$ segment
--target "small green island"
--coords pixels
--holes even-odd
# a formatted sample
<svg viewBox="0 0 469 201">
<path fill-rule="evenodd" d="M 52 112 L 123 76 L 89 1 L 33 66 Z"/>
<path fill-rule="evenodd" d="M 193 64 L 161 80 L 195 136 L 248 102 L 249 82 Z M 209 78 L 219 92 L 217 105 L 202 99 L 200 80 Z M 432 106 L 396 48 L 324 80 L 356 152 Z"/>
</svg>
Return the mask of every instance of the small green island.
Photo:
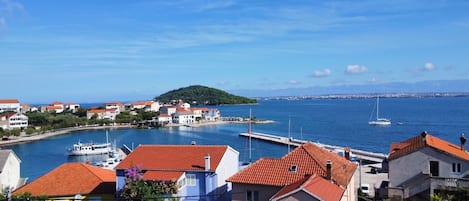
<svg viewBox="0 0 469 201">
<path fill-rule="evenodd" d="M 191 86 L 185 87 L 174 90 L 169 91 L 154 98 L 155 102 L 156 101 L 167 103 L 173 102 L 179 100 L 184 100 L 184 101 L 194 105 L 215 105 L 238 104 L 256 104 L 258 100 L 244 97 L 240 96 L 233 95 L 221 90 L 204 86 L 198 85 L 193 85 Z"/>
</svg>

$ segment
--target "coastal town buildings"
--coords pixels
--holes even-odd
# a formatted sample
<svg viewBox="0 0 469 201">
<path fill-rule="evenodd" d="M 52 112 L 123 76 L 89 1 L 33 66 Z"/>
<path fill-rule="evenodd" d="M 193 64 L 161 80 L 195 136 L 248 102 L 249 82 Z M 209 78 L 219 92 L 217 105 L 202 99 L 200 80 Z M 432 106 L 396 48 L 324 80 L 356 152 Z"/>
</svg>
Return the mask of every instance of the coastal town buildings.
<svg viewBox="0 0 469 201">
<path fill-rule="evenodd" d="M 388 197 L 392 199 L 403 200 L 431 200 L 431 195 L 438 194 L 442 195 L 453 194 L 459 190 L 469 187 L 469 154 L 466 150 L 466 139 L 463 134 L 460 139 L 460 145 L 456 145 L 431 135 L 426 132 L 422 132 L 421 134 L 401 142 L 391 144 L 389 158 L 389 178 Z"/>
<path fill-rule="evenodd" d="M 120 102 L 109 102 L 105 103 L 105 109 L 107 110 L 112 109 L 116 109 L 115 113 L 119 114 L 124 111 L 125 111 L 125 105 Z"/>
<path fill-rule="evenodd" d="M 312 143 L 308 142 L 295 149 L 281 158 L 262 158 L 245 168 L 226 180 L 232 183 L 232 200 L 236 201 L 253 200 L 251 201 L 274 200 L 299 200 L 356 201 L 356 189 L 354 179 L 354 175 L 357 170 L 357 165 L 351 162 L 345 158 L 322 148 Z"/>
<path fill-rule="evenodd" d="M 160 107 L 160 106 L 159 102 L 155 101 L 141 101 L 139 102 L 135 102 L 130 104 L 130 110 L 133 110 L 142 109 L 147 112 L 155 112 L 159 111 Z"/>
<path fill-rule="evenodd" d="M 64 111 L 65 107 L 63 103 L 62 102 L 56 101 L 45 107 L 46 112 L 58 113 L 62 113 Z"/>
<path fill-rule="evenodd" d="M 31 193 L 31 196 L 40 196 L 47 195 L 49 200 L 75 200 L 73 199 L 82 200 L 113 200 L 115 195 L 115 184 L 116 186 L 115 177 L 115 172 L 113 171 L 83 163 L 65 163 L 45 174 L 33 181 L 19 188 L 13 192 L 13 195 L 20 195 L 24 193 Z"/>
<path fill-rule="evenodd" d="M 117 115 L 119 114 L 118 111 L 118 109 L 114 108 L 110 108 L 112 109 L 91 109 L 87 111 L 87 119 L 92 119 L 90 118 L 96 117 L 96 119 L 103 120 L 107 119 L 108 120 L 115 120 Z"/>
<path fill-rule="evenodd" d="M 125 187 L 125 170 L 136 166 L 142 170 L 144 179 L 148 182 L 156 181 L 169 180 L 177 182 L 178 186 L 178 191 L 177 195 L 167 195 L 171 197 L 177 197 L 181 200 L 230 200 L 229 196 L 230 186 L 225 180 L 238 171 L 239 153 L 229 146 L 191 145 L 140 145 L 116 167 L 117 183 L 117 189 L 118 193 Z"/>
<path fill-rule="evenodd" d="M 0 113 L 12 111 L 10 112 L 21 112 L 21 107 L 20 102 L 16 99 L 0 99 Z"/>
<path fill-rule="evenodd" d="M 65 109 L 66 110 L 68 110 L 73 113 L 77 112 L 80 107 L 80 105 L 76 103 L 66 103 L 65 105 L 64 103 Z"/>
<path fill-rule="evenodd" d="M 13 150 L 7 149 L 0 149 L 0 189 L 1 191 L 5 190 L 9 190 L 11 191 L 22 185 L 22 181 L 20 177 L 20 165 L 21 161 L 18 157 L 14 152 Z"/>
<path fill-rule="evenodd" d="M 18 112 L 5 112 L 7 113 L 0 114 L 0 128 L 5 129 L 3 130 L 20 129 L 24 129 L 28 127 L 28 117 L 25 115 Z"/>
</svg>

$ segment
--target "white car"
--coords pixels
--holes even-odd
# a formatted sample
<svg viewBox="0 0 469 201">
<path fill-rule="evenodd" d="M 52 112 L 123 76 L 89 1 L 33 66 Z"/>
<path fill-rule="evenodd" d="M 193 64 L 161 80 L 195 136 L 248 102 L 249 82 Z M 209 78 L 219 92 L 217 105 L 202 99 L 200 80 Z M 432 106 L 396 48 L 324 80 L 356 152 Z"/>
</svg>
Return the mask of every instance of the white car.
<svg viewBox="0 0 469 201">
<path fill-rule="evenodd" d="M 370 192 L 370 185 L 365 183 L 363 184 L 361 184 L 361 188 L 360 188 L 362 193 L 366 195 L 367 196 L 369 196 Z"/>
</svg>

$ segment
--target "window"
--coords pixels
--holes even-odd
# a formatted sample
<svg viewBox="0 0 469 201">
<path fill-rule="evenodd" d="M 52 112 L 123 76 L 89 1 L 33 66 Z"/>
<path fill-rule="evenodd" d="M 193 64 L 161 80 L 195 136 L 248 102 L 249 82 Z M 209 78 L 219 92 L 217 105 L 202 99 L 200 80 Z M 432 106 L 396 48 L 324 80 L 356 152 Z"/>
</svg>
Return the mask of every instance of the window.
<svg viewBox="0 0 469 201">
<path fill-rule="evenodd" d="M 455 172 L 460 173 L 461 171 L 461 163 L 452 163 L 452 172 Z"/>
<path fill-rule="evenodd" d="M 439 162 L 437 161 L 430 161 L 429 164 L 430 168 L 430 172 L 431 176 L 434 176 L 438 177 L 439 175 Z"/>
<path fill-rule="evenodd" d="M 246 193 L 246 201 L 259 201 L 259 195 L 258 191 L 254 191 L 248 190 Z"/>
<path fill-rule="evenodd" d="M 196 178 L 195 174 L 186 174 L 186 182 L 188 186 L 196 186 Z"/>
</svg>

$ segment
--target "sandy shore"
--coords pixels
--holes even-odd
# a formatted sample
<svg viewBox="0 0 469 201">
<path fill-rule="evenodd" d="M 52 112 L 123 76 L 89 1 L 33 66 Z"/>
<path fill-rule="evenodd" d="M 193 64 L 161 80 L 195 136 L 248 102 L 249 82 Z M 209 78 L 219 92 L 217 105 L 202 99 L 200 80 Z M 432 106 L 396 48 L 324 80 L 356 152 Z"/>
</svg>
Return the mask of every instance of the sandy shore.
<svg viewBox="0 0 469 201">
<path fill-rule="evenodd" d="M 16 137 L 17 136 L 11 136 L 9 140 L 1 141 L 0 142 L 0 146 L 10 145 L 15 144 L 24 143 L 39 140 L 55 136 L 60 135 L 66 134 L 71 132 L 87 130 L 109 129 L 131 128 L 131 125 L 116 125 L 112 126 L 88 126 L 76 127 L 60 129 L 43 133 L 28 135 L 24 135 Z"/>
</svg>

